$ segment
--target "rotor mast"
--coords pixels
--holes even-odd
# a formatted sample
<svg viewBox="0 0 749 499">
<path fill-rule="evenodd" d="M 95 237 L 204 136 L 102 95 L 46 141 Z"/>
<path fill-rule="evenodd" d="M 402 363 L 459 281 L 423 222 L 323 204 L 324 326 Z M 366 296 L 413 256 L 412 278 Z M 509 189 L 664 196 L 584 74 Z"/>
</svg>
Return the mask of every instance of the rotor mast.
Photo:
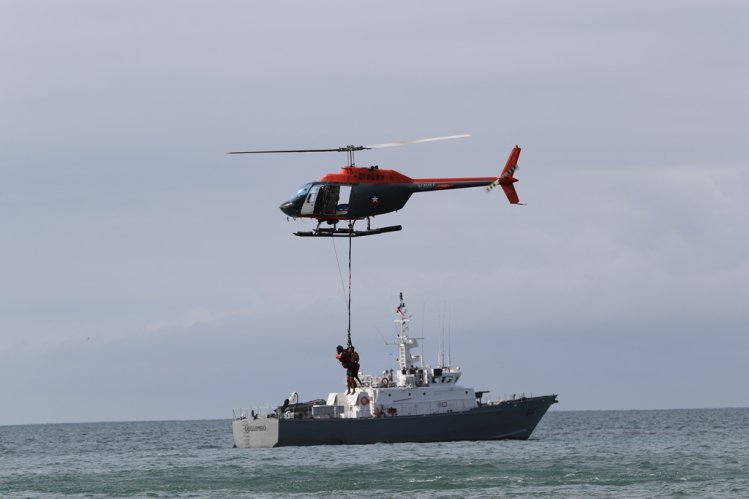
<svg viewBox="0 0 749 499">
<path fill-rule="evenodd" d="M 348 167 L 355 167 L 355 151 L 369 149 L 371 148 L 364 146 L 357 146 L 349 145 L 339 149 L 342 153 L 343 151 L 347 152 L 348 160 Z"/>
</svg>

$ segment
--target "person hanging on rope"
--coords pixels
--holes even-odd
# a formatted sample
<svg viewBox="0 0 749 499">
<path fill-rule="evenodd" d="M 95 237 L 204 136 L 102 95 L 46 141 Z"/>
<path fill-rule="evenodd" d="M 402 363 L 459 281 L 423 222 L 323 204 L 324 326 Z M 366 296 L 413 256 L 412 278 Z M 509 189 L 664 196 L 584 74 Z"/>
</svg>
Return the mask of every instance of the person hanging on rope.
<svg viewBox="0 0 749 499">
<path fill-rule="evenodd" d="M 350 353 L 351 363 L 350 362 L 351 367 L 350 370 L 353 378 L 360 386 L 362 383 L 358 375 L 360 369 L 359 354 L 355 350 L 354 346 L 352 344 L 348 349 Z"/>
<path fill-rule="evenodd" d="M 340 344 L 336 348 L 336 358 L 340 361 L 342 366 L 347 372 L 347 390 L 346 395 L 355 393 L 356 383 L 354 378 L 356 374 L 352 370 L 353 368 L 351 351 L 348 349 L 344 349 Z"/>
</svg>

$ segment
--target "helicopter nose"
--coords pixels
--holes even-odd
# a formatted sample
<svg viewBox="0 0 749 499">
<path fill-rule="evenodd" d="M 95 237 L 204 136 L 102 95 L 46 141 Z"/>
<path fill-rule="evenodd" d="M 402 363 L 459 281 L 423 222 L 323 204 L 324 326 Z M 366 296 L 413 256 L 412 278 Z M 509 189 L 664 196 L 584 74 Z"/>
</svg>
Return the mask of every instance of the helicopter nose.
<svg viewBox="0 0 749 499">
<path fill-rule="evenodd" d="M 280 208 L 282 212 L 288 216 L 294 216 L 298 215 L 298 210 L 295 209 L 293 204 L 291 201 L 287 201 L 280 205 Z"/>
</svg>

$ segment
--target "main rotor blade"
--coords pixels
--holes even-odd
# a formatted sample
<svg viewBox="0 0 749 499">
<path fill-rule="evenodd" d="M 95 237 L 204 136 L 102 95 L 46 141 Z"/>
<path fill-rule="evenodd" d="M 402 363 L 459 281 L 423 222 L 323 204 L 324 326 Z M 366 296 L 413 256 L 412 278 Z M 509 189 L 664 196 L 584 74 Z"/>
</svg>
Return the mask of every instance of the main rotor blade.
<svg viewBox="0 0 749 499">
<path fill-rule="evenodd" d="M 319 152 L 349 152 L 380 148 L 394 147 L 412 144 L 431 142 L 445 140 L 470 137 L 470 134 L 461 134 L 459 135 L 445 136 L 406 141 L 400 141 L 388 143 L 363 146 L 358 146 L 350 145 L 336 148 L 316 149 L 275 150 L 243 151 L 236 151 L 228 152 L 228 154 L 257 154 L 280 153 L 296 153 Z"/>
<path fill-rule="evenodd" d="M 457 135 L 445 136 L 413 140 L 405 141 L 399 141 L 388 143 L 370 145 L 364 146 L 365 149 L 386 148 L 390 147 L 394 147 L 412 144 L 431 142 L 437 141 L 454 139 L 470 137 L 470 134 L 461 134 Z"/>
<path fill-rule="evenodd" d="M 368 147 L 362 146 L 349 146 L 345 147 L 325 149 L 308 149 L 286 150 L 271 150 L 249 151 L 235 151 L 229 152 L 226 154 L 256 154 L 279 153 L 296 153 L 319 152 L 343 152 L 361 150 L 368 149 Z"/>
</svg>

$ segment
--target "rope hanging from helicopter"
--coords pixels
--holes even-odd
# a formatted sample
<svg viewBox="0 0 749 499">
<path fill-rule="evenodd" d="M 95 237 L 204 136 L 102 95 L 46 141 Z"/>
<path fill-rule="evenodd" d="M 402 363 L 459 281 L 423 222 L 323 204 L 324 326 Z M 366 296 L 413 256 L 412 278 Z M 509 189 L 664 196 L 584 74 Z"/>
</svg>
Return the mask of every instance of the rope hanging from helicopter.
<svg viewBox="0 0 749 499">
<path fill-rule="evenodd" d="M 352 347 L 351 334 L 351 305 L 352 261 L 352 244 L 353 222 L 351 222 L 349 227 L 348 248 L 349 249 L 348 256 L 348 278 L 349 276 L 348 285 L 348 297 L 347 301 L 348 309 L 348 315 L 347 338 L 348 347 Z"/>
<path fill-rule="evenodd" d="M 347 306 L 348 321 L 347 328 L 347 345 L 348 347 L 352 346 L 351 333 L 351 300 L 352 278 L 352 245 L 353 223 L 349 223 L 348 246 L 348 291 L 345 286 L 335 243 L 335 238 L 331 238 L 336 259 L 342 286 L 344 294 L 344 298 Z"/>
</svg>

